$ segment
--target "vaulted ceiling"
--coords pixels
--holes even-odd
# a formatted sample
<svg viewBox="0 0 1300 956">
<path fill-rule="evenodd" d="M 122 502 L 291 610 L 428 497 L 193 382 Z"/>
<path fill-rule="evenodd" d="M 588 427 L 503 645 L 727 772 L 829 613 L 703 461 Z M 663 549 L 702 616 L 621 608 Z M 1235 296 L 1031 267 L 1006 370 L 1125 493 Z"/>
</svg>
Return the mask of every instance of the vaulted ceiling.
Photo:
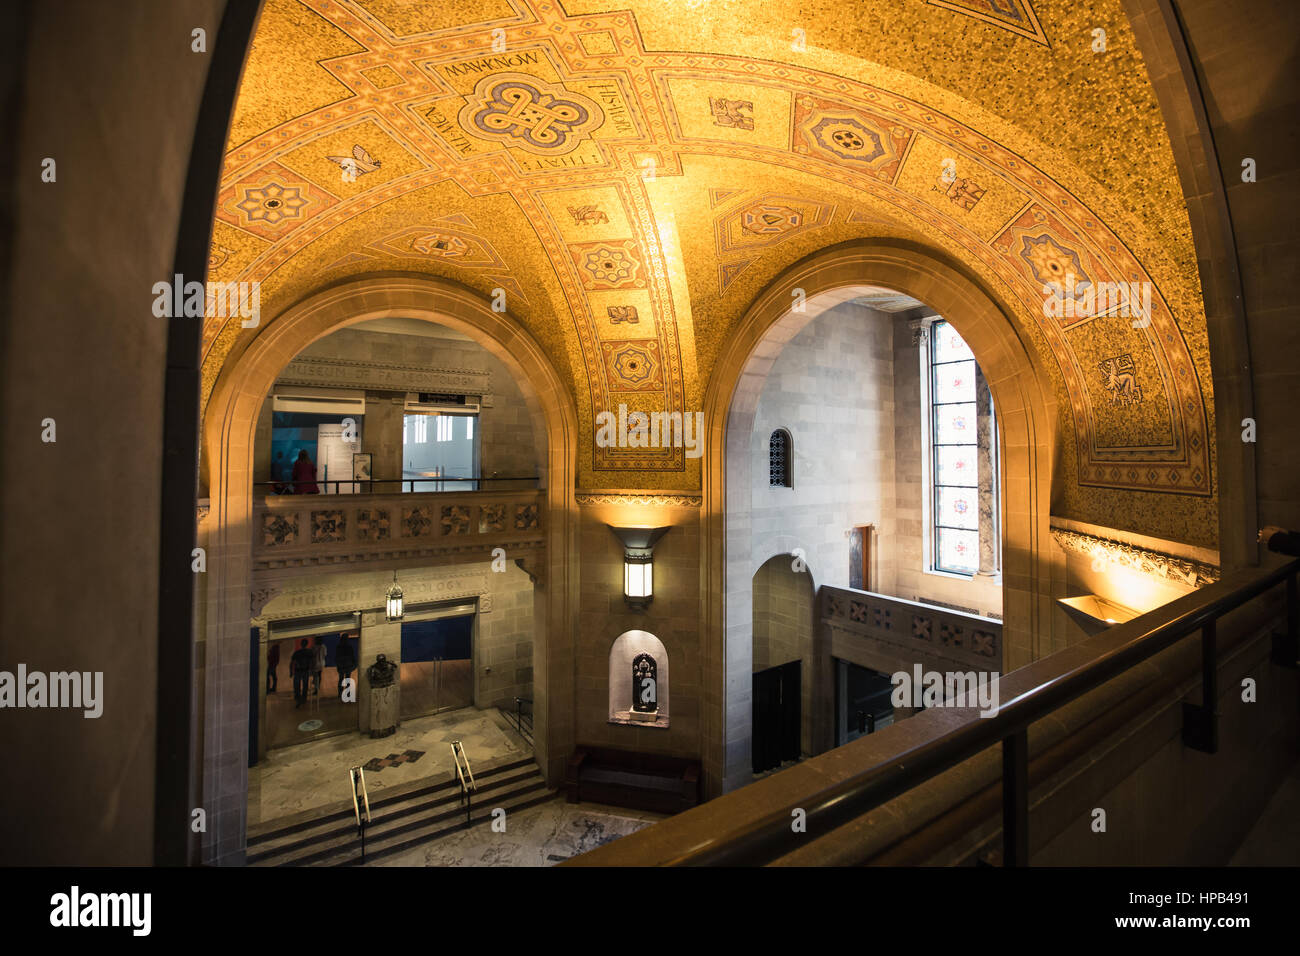
<svg viewBox="0 0 1300 956">
<path fill-rule="evenodd" d="M 600 449 L 591 441 L 593 415 L 604 409 L 695 410 L 729 331 L 763 287 L 790 265 L 819 249 L 851 238 L 892 237 L 921 242 L 964 263 L 1011 315 L 1053 379 L 1062 415 L 1061 509 L 1085 517 L 1106 514 L 1120 489 L 1182 502 L 1208 517 L 1212 506 L 1212 399 L 1204 318 L 1188 221 L 1160 111 L 1118 0 L 989 0 L 614 0 L 266 0 L 238 95 L 215 217 L 209 280 L 261 282 L 264 321 L 321 287 L 345 278 L 388 272 L 421 272 L 455 280 L 503 303 L 540 341 L 572 388 L 583 428 L 578 468 L 582 487 L 698 489 L 700 465 L 679 450 Z M 1092 282 L 1152 282 L 1151 327 L 1137 329 L 1128 317 L 1046 317 L 1043 286 L 1067 273 Z M 238 320 L 208 319 L 204 337 L 204 397 L 243 335 Z"/>
</svg>

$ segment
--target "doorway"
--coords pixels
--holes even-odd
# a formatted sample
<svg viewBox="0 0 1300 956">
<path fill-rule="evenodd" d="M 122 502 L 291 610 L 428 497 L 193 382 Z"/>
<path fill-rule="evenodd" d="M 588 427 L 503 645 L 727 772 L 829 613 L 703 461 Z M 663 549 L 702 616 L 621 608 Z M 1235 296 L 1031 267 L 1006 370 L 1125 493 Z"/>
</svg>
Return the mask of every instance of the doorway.
<svg viewBox="0 0 1300 956">
<path fill-rule="evenodd" d="M 891 697 L 893 685 L 889 675 L 836 658 L 836 746 L 840 746 L 893 723 L 894 715 Z"/>
<path fill-rule="evenodd" d="M 799 760 L 801 731 L 802 661 L 796 660 L 757 672 L 752 675 L 752 740 L 753 772 L 757 774 L 779 766 L 785 761 Z"/>
<path fill-rule="evenodd" d="M 476 608 L 471 603 L 456 606 L 409 610 L 401 626 L 401 674 L 400 717 L 405 720 L 470 706 L 474 703 L 474 639 Z"/>
<path fill-rule="evenodd" d="M 281 627 L 273 623 L 265 646 L 265 717 L 266 749 L 271 750 L 327 736 L 359 732 L 359 713 L 354 696 L 344 700 L 342 681 L 344 675 L 356 679 L 356 661 L 360 659 L 361 646 L 359 629 L 320 631 L 320 625 L 303 627 L 299 622 L 285 622 Z M 303 648 L 304 641 L 309 655 L 314 658 L 318 647 L 324 648 L 325 657 L 318 684 L 314 675 L 307 678 L 305 699 L 300 700 L 295 696 L 292 669 L 292 656 Z"/>
</svg>

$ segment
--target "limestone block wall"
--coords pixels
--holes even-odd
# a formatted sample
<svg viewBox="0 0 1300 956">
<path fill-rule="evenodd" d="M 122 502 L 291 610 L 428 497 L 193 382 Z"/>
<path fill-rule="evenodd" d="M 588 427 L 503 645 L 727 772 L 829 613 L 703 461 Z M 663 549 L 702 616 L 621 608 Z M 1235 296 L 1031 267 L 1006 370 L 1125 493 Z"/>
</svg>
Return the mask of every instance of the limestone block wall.
<svg viewBox="0 0 1300 956">
<path fill-rule="evenodd" d="M 882 541 L 894 532 L 893 329 L 887 315 L 850 301 L 828 310 L 808 323 L 782 350 L 774 363 L 757 406 L 751 441 L 750 564 L 747 579 L 770 557 L 802 548 L 814 583 L 848 586 L 848 530 L 855 525 L 874 524 Z M 793 444 L 793 488 L 769 486 L 769 437 L 777 427 L 790 431 Z M 882 557 L 874 569 L 881 586 L 891 587 L 896 573 L 891 559 Z"/>
<path fill-rule="evenodd" d="M 512 710 L 515 697 L 533 699 L 533 625 L 534 614 L 533 587 L 526 573 L 509 562 L 504 572 L 487 572 L 486 578 L 489 588 L 485 599 L 481 597 L 477 641 L 476 704 L 481 707 L 500 706 Z"/>
</svg>

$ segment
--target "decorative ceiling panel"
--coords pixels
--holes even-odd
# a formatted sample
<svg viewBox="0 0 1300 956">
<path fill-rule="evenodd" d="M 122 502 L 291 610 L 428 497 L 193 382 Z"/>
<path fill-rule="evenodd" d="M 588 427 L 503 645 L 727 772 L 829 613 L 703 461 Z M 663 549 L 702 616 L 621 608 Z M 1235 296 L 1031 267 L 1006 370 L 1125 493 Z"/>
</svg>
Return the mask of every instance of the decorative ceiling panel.
<svg viewBox="0 0 1300 956">
<path fill-rule="evenodd" d="M 1035 12 L 1025 0 L 863 4 L 855 34 L 841 4 L 706 0 L 690 5 L 533 0 L 412 4 L 397 0 L 268 0 L 238 102 L 216 214 L 211 279 L 261 281 L 267 317 L 328 282 L 373 272 L 411 269 L 454 278 L 487 295 L 503 288 L 507 306 L 542 342 L 574 387 L 582 427 L 579 472 L 582 487 L 699 488 L 699 466 L 679 449 L 598 448 L 591 423 L 598 412 L 619 408 L 695 411 L 722 341 L 764 283 L 815 249 L 851 238 L 900 235 L 960 259 L 1010 311 L 1051 372 L 1072 441 L 1063 454 L 1077 511 L 1104 506 L 1089 487 L 1212 496 L 1212 402 L 1204 324 L 1186 218 L 1152 94 L 1114 0 L 1102 2 L 1117 60 L 1080 66 L 1092 17 L 1069 7 Z M 1145 328 L 1115 308 L 1084 315 L 1065 303 L 1107 283 L 1150 290 L 1151 317 Z M 236 336 L 252 334 L 215 317 L 204 328 L 205 397 Z M 1111 137 L 1145 133 L 1131 148 L 1147 171 L 1129 170 Z M 1090 68 L 1097 82 L 1077 87 L 1077 73 Z M 1054 23 L 1072 39 L 1051 46 Z M 1109 138 L 1087 150 L 1089 131 Z"/>
</svg>

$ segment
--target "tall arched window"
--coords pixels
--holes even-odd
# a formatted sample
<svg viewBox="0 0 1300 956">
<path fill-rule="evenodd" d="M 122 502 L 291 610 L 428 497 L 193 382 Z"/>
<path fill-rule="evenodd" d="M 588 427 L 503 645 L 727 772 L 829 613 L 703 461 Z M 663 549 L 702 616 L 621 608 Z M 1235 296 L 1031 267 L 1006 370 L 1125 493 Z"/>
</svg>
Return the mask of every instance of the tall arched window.
<svg viewBox="0 0 1300 956">
<path fill-rule="evenodd" d="M 969 576 L 981 571 L 993 572 L 996 566 L 997 506 L 996 429 L 991 400 L 986 388 L 979 387 L 979 375 L 974 357 L 966 343 L 946 321 L 936 321 L 929 330 L 928 427 L 929 463 L 930 569 Z M 987 428 L 981 432 L 980 420 L 987 422 Z"/>
<path fill-rule="evenodd" d="M 772 432 L 769 443 L 769 483 L 771 487 L 792 487 L 792 469 L 791 465 L 793 456 L 792 439 L 789 432 L 784 429 L 778 429 Z"/>
</svg>

